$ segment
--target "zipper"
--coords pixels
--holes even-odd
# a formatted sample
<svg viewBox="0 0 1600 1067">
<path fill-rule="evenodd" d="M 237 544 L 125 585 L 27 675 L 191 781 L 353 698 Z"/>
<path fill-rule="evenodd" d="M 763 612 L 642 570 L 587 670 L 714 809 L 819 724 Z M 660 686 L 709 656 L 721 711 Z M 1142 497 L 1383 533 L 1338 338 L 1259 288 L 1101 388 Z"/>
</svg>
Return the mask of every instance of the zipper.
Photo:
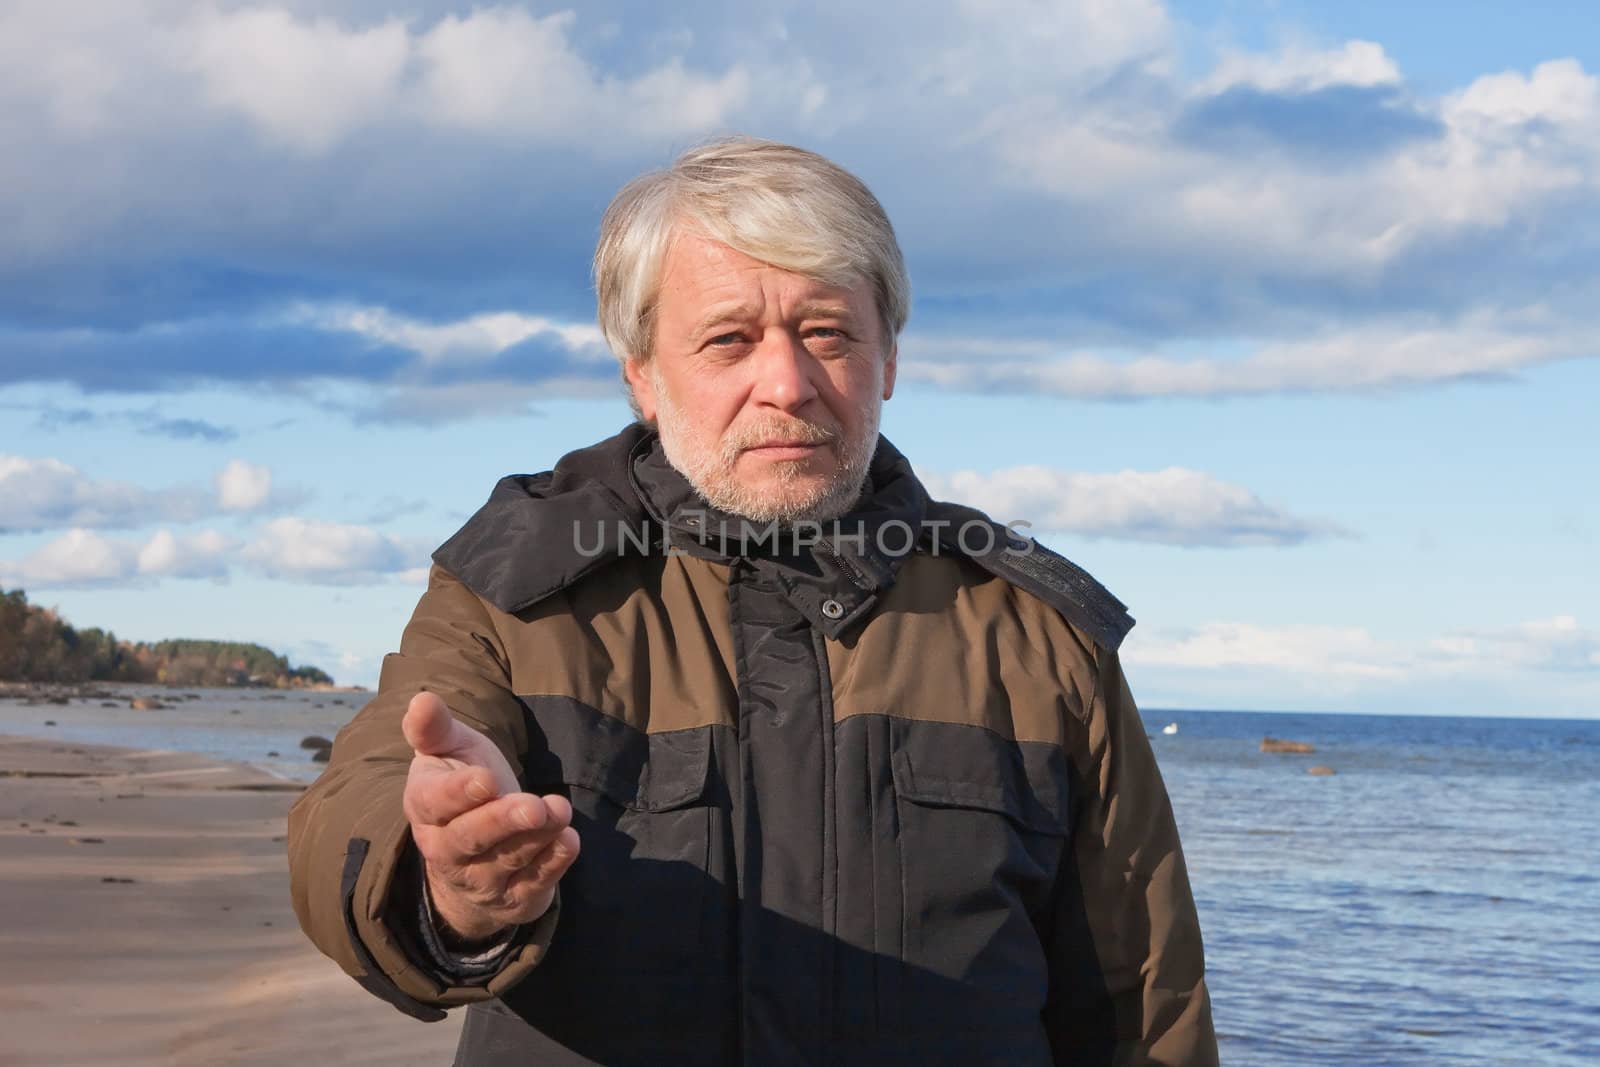
<svg viewBox="0 0 1600 1067">
<path fill-rule="evenodd" d="M 856 588 L 864 590 L 868 589 L 870 584 L 857 569 L 854 563 L 824 542 L 819 542 L 814 547 L 816 551 L 832 560 Z"/>
</svg>

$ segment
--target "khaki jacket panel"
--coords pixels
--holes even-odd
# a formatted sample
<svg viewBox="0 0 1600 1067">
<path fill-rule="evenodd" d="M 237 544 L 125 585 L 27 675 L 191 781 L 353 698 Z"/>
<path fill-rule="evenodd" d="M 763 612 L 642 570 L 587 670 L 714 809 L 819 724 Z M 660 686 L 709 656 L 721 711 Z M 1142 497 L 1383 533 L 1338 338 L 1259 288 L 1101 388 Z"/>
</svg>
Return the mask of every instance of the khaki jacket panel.
<svg viewBox="0 0 1600 1067">
<path fill-rule="evenodd" d="M 556 904 L 533 927 L 530 940 L 487 986 L 442 986 L 408 959 L 386 913 L 392 885 L 407 850 L 414 849 L 401 801 L 413 752 L 401 733 L 401 722 L 411 697 L 424 690 L 438 694 L 460 721 L 493 739 L 517 774 L 521 771 L 519 755 L 525 740 L 521 706 L 507 687 L 510 675 L 490 610 L 450 574 L 435 565 L 428 586 L 402 636 L 399 652 L 384 658 L 377 695 L 336 735 L 328 767 L 290 810 L 288 837 L 292 901 L 300 925 L 317 947 L 348 974 L 391 982 L 405 997 L 427 1006 L 444 1007 L 488 999 L 518 981 L 537 965 L 549 943 L 560 910 Z M 348 908 L 359 945 L 349 936 L 342 884 L 353 842 L 368 842 Z M 380 974 L 376 976 L 360 957 L 364 952 Z M 415 915 L 404 915 L 396 922 L 416 922 Z"/>
</svg>

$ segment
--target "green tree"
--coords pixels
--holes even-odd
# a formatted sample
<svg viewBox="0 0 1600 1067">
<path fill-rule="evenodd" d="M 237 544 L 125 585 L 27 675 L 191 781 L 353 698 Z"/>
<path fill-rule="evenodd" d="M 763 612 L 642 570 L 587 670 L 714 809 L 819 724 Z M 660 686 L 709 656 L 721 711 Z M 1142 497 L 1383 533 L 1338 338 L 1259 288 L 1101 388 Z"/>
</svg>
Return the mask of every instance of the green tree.
<svg viewBox="0 0 1600 1067">
<path fill-rule="evenodd" d="M 314 666 L 291 667 L 286 658 L 259 644 L 185 639 L 136 644 L 120 641 L 111 633 L 95 627 L 77 631 L 52 610 L 29 604 L 23 590 L 0 591 L 0 679 L 37 682 L 73 683 L 91 681 L 158 682 L 179 686 L 267 685 L 281 687 L 332 684 L 332 677 Z"/>
</svg>

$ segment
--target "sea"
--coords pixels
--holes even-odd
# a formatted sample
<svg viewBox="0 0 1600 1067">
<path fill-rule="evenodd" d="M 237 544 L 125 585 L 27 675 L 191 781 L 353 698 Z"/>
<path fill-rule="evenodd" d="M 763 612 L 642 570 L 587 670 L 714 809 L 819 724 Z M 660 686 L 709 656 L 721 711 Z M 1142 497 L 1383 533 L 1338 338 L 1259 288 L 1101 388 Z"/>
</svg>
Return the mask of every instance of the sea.
<svg viewBox="0 0 1600 1067">
<path fill-rule="evenodd" d="M 1225 1065 L 1600 1065 L 1600 721 L 1169 710 L 1146 711 L 1146 727 L 1175 808 L 1204 933 L 1210 992 Z M 331 738 L 370 695 L 350 692 L 197 689 L 178 692 L 119 685 L 117 695 L 154 695 L 169 701 L 161 711 L 132 711 L 125 701 L 95 699 L 52 705 L 0 699 L 0 733 L 91 743 L 184 750 L 247 762 L 288 780 L 311 781 L 321 769 L 299 745 L 308 734 Z M 1303 754 L 1261 752 L 1263 737 L 1303 742 L 1315 751 Z"/>
</svg>

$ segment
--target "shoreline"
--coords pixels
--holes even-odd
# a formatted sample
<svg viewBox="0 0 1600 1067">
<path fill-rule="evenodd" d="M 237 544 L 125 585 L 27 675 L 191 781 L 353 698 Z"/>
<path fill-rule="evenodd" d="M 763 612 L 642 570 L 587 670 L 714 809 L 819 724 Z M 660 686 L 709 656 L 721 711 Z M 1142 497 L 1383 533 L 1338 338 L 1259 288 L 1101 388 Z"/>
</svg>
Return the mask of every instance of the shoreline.
<svg viewBox="0 0 1600 1067">
<path fill-rule="evenodd" d="M 248 693 L 294 692 L 355 694 L 373 692 L 366 687 L 317 684 L 283 687 L 263 685 L 199 686 L 149 682 L 92 681 L 66 682 L 12 681 L 0 679 L 0 699 L 21 701 L 28 703 L 64 703 L 74 700 L 130 700 L 127 690 L 156 691 L 180 695 L 179 699 L 194 699 L 195 690 L 204 690 Z"/>
<path fill-rule="evenodd" d="M 0 980 L 0 1030 L 6 1034 L 7 1062 L 109 1062 L 127 1065 L 310 1062 L 436 1064 L 451 1062 L 464 1012 L 436 1024 L 417 1023 L 367 993 L 313 948 L 300 931 L 290 905 L 284 840 L 286 812 L 304 787 L 250 766 L 177 751 L 126 748 L 0 735 L 0 882 L 7 905 L 7 922 L 0 930 L 0 954 L 9 964 Z"/>
</svg>

